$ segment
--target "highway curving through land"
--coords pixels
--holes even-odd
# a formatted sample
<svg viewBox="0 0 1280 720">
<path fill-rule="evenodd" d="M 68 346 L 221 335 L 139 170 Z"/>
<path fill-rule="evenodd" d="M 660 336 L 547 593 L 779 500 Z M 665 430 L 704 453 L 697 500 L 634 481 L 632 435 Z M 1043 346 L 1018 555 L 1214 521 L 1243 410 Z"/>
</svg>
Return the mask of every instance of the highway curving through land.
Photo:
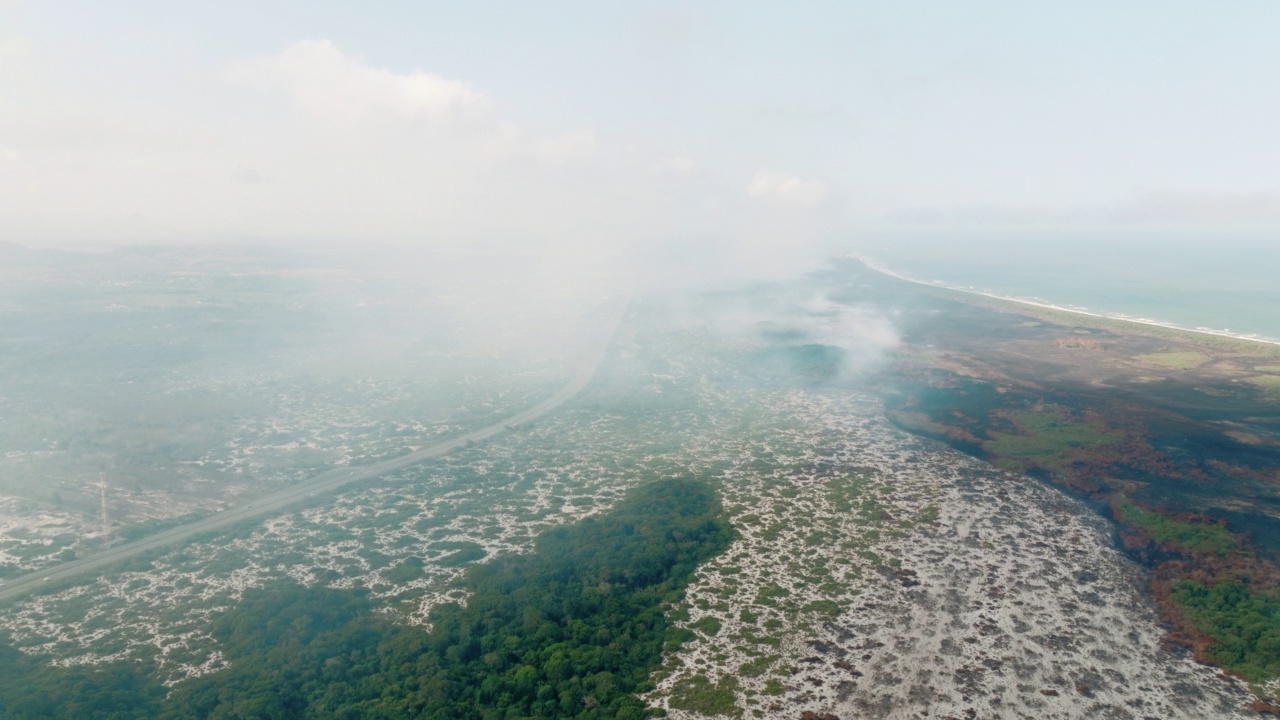
<svg viewBox="0 0 1280 720">
<path fill-rule="evenodd" d="M 461 447 L 488 439 L 514 427 L 534 420 L 548 413 L 576 395 L 589 384 L 600 366 L 630 304 L 623 299 L 611 315 L 602 340 L 569 383 L 538 404 L 499 422 L 414 452 L 366 466 L 339 468 L 257 498 L 247 504 L 226 510 L 126 543 L 114 546 L 92 555 L 11 579 L 0 585 L 0 602 L 12 600 L 54 583 L 97 571 L 150 551 L 178 543 L 200 534 L 215 531 L 255 517 L 277 513 L 303 503 L 307 497 L 331 491 L 347 484 L 376 477 L 445 455 Z"/>
</svg>

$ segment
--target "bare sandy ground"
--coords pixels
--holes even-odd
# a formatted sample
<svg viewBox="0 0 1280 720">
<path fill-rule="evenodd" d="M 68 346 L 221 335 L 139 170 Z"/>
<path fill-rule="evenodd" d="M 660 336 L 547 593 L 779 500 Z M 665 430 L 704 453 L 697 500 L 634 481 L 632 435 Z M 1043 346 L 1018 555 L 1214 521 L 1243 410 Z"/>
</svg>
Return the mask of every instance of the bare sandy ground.
<svg viewBox="0 0 1280 720">
<path fill-rule="evenodd" d="M 696 685 L 734 692 L 739 710 L 709 714 L 800 718 L 805 711 L 840 718 L 1210 718 L 1257 717 L 1245 707 L 1252 697 L 1244 685 L 1161 645 L 1164 630 L 1143 590 L 1143 571 L 1114 548 L 1106 524 L 1079 503 L 1033 480 L 1004 473 L 940 445 L 903 434 L 883 421 L 874 402 L 855 396 L 836 401 L 798 394 L 790 399 L 798 413 L 836 438 L 814 462 L 815 474 L 791 474 L 794 497 L 773 504 L 779 523 L 801 535 L 817 529 L 830 535 L 813 556 L 796 558 L 796 534 L 771 540 L 749 530 L 725 556 L 706 568 L 689 594 L 690 627 L 708 627 L 705 617 L 716 616 L 722 627 L 668 658 L 668 673 L 651 699 L 677 719 L 705 717 L 687 697 Z M 866 526 L 867 513 L 856 519 L 832 502 L 852 474 L 861 475 L 861 498 L 874 497 L 873 511 L 882 519 L 879 539 L 864 548 L 842 541 Z M 782 586 L 793 605 L 776 614 L 760 604 L 760 588 Z M 752 617 L 776 616 L 772 650 L 741 617 L 744 609 Z M 811 575 L 818 564 L 842 569 L 844 580 L 817 587 Z M 835 615 L 805 612 L 805 600 L 828 597 L 840 606 Z M 727 589 L 716 567 L 736 560 L 743 566 Z M 738 479 L 741 488 L 760 485 L 749 473 Z"/>
</svg>

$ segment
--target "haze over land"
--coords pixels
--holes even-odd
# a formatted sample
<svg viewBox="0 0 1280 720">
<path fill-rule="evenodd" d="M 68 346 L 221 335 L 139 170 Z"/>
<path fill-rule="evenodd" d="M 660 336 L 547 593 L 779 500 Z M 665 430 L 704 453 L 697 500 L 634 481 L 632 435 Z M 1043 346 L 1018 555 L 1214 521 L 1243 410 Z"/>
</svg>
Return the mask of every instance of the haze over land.
<svg viewBox="0 0 1280 720">
<path fill-rule="evenodd" d="M 373 8 L 287 2 L 202 6 L 0 3 L 0 717 L 739 718 L 1205 718 L 1280 713 L 1280 347 L 1230 335 L 1280 339 L 1280 149 L 1276 4 L 1086 6 L 745 4 L 383 4 Z"/>
</svg>

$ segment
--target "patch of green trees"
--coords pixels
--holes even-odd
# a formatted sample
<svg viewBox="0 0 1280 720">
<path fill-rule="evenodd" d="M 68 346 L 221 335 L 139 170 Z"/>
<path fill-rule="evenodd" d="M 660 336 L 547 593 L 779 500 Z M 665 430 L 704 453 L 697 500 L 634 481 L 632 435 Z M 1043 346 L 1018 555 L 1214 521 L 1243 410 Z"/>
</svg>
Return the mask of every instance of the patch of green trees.
<svg viewBox="0 0 1280 720">
<path fill-rule="evenodd" d="M 1208 654 L 1216 662 L 1254 683 L 1262 683 L 1280 677 L 1280 601 L 1235 583 L 1220 583 L 1211 587 L 1192 581 L 1180 581 L 1172 591 L 1172 599 L 1186 615 L 1192 626 L 1210 638 Z"/>
<path fill-rule="evenodd" d="M 665 609 L 680 596 L 699 563 L 727 548 L 732 534 L 713 489 L 702 481 L 672 478 L 640 486 L 610 512 L 540 534 L 533 553 L 500 557 L 470 570 L 464 582 L 471 594 L 465 605 L 447 604 L 432 611 L 430 630 L 397 622 L 362 592 L 286 585 L 249 592 L 238 606 L 215 620 L 212 629 L 231 667 L 181 684 L 170 694 L 152 678 L 151 668 L 133 662 L 78 669 L 59 669 L 5 646 L 0 651 L 0 717 L 41 718 L 280 720 L 295 718 L 486 720 L 525 718 L 638 719 L 646 712 L 636 694 L 644 692 L 671 635 Z"/>
</svg>

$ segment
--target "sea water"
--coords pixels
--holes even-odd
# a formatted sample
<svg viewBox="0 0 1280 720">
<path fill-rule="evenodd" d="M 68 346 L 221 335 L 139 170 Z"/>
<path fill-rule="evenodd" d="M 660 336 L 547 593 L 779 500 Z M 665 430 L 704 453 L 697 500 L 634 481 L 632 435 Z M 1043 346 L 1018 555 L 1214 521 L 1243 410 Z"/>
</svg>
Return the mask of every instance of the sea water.
<svg viewBox="0 0 1280 720">
<path fill-rule="evenodd" d="M 1096 231 L 1069 233 L 974 233 L 885 234 L 855 243 L 854 251 L 879 266 L 917 280 L 1104 315 L 1146 320 L 1189 329 L 1202 329 L 1280 341 L 1280 233 L 1145 233 Z"/>
</svg>

